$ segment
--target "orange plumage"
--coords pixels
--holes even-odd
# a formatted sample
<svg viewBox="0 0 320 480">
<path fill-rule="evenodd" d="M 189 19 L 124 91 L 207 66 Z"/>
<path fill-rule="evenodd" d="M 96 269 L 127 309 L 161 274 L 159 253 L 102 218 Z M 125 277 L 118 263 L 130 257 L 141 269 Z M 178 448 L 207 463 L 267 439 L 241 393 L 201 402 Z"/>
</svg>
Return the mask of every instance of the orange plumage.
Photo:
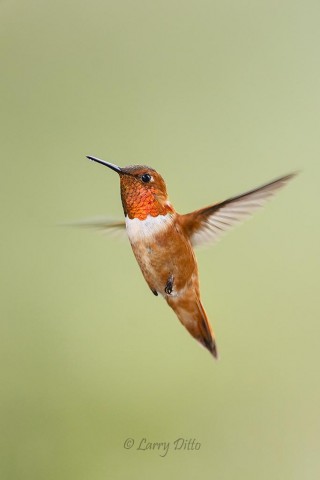
<svg viewBox="0 0 320 480">
<path fill-rule="evenodd" d="M 94 157 L 87 157 L 110 168 L 118 173 L 120 177 L 121 194 L 126 228 L 133 251 L 147 284 L 155 295 L 161 294 L 176 314 L 181 322 L 193 337 L 209 350 L 213 356 L 217 358 L 217 350 L 213 332 L 200 299 L 198 269 L 193 247 L 200 244 L 216 241 L 227 230 L 249 216 L 260 207 L 291 179 L 295 174 L 287 175 L 256 189 L 208 207 L 183 215 L 178 214 L 169 202 L 164 179 L 153 169 L 146 166 L 131 166 L 122 168 Z M 120 224 L 109 224 L 113 228 Z"/>
</svg>

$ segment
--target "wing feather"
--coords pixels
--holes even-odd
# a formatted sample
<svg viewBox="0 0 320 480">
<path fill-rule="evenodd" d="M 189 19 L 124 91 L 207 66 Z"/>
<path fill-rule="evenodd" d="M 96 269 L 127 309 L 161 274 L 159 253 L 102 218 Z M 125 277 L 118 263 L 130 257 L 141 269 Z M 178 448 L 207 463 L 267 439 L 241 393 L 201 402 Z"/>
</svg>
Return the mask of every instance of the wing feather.
<svg viewBox="0 0 320 480">
<path fill-rule="evenodd" d="M 298 173 L 291 173 L 291 174 L 281 177 L 253 190 L 199 210 L 182 216 L 182 224 L 191 241 L 192 245 L 195 246 L 214 243 L 220 239 L 223 234 L 235 226 L 239 224 L 251 216 L 254 212 L 260 208 L 293 178 Z"/>
<path fill-rule="evenodd" d="M 124 220 L 116 220 L 106 217 L 93 217 L 93 218 L 76 221 L 63 224 L 63 226 L 78 227 L 96 229 L 108 234 L 115 235 L 120 234 L 120 236 L 126 236 L 126 226 Z"/>
</svg>

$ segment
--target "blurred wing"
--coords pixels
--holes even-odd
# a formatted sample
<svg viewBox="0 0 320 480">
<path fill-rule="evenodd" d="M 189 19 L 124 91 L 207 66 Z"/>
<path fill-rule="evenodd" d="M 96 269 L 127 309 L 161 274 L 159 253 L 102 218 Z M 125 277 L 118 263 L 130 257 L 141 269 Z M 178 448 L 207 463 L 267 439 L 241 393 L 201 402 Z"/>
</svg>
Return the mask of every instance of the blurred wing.
<svg viewBox="0 0 320 480">
<path fill-rule="evenodd" d="M 265 185 L 238 196 L 233 197 L 222 202 L 182 216 L 183 227 L 188 235 L 193 246 L 211 244 L 219 240 L 223 234 L 249 217 L 258 209 L 274 196 L 274 194 L 284 186 L 297 174 L 293 173 L 277 179 Z"/>
<path fill-rule="evenodd" d="M 92 218 L 68 223 L 62 225 L 67 226 L 76 227 L 89 228 L 99 230 L 111 235 L 115 234 L 119 234 L 122 236 L 126 236 L 126 226 L 124 221 L 111 219 L 107 217 L 96 217 Z"/>
</svg>

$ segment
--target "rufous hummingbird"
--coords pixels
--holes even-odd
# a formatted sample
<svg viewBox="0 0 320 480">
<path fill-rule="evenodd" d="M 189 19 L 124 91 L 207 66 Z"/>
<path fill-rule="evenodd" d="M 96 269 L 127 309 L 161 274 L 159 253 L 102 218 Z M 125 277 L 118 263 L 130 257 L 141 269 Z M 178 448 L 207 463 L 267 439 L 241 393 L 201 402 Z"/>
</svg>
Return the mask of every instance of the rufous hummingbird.
<svg viewBox="0 0 320 480">
<path fill-rule="evenodd" d="M 198 268 L 193 247 L 217 241 L 223 233 L 249 216 L 260 207 L 291 179 L 295 173 L 284 176 L 248 192 L 181 216 L 174 208 L 168 199 L 165 181 L 153 168 L 141 165 L 121 167 L 89 155 L 87 158 L 106 166 L 119 174 L 120 179 L 121 197 L 126 222 L 115 223 L 107 222 L 100 225 L 108 229 L 125 228 L 135 256 L 146 282 L 154 295 L 162 295 L 189 333 L 215 357 L 218 356 L 214 333 L 200 299 Z"/>
</svg>

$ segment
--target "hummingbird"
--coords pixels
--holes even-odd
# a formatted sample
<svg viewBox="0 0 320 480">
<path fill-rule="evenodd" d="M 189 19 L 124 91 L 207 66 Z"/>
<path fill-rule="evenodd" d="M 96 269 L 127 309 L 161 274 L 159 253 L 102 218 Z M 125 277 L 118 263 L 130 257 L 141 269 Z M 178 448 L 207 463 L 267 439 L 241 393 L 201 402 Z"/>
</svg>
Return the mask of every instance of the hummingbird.
<svg viewBox="0 0 320 480">
<path fill-rule="evenodd" d="M 136 165 L 121 167 L 92 156 L 87 156 L 88 159 L 101 164 L 116 172 L 120 178 L 121 197 L 125 221 L 115 222 L 104 222 L 94 225 L 108 229 L 125 229 L 134 254 L 144 278 L 153 294 L 157 296 L 160 294 L 174 311 L 181 323 L 196 340 L 217 359 L 218 353 L 214 333 L 200 298 L 199 276 L 197 262 L 193 247 L 215 243 L 227 231 L 250 216 L 253 212 L 262 206 L 297 173 L 290 173 L 252 190 L 187 214 L 179 214 L 169 201 L 165 182 L 161 175 L 151 167 L 143 165 Z"/>
</svg>

